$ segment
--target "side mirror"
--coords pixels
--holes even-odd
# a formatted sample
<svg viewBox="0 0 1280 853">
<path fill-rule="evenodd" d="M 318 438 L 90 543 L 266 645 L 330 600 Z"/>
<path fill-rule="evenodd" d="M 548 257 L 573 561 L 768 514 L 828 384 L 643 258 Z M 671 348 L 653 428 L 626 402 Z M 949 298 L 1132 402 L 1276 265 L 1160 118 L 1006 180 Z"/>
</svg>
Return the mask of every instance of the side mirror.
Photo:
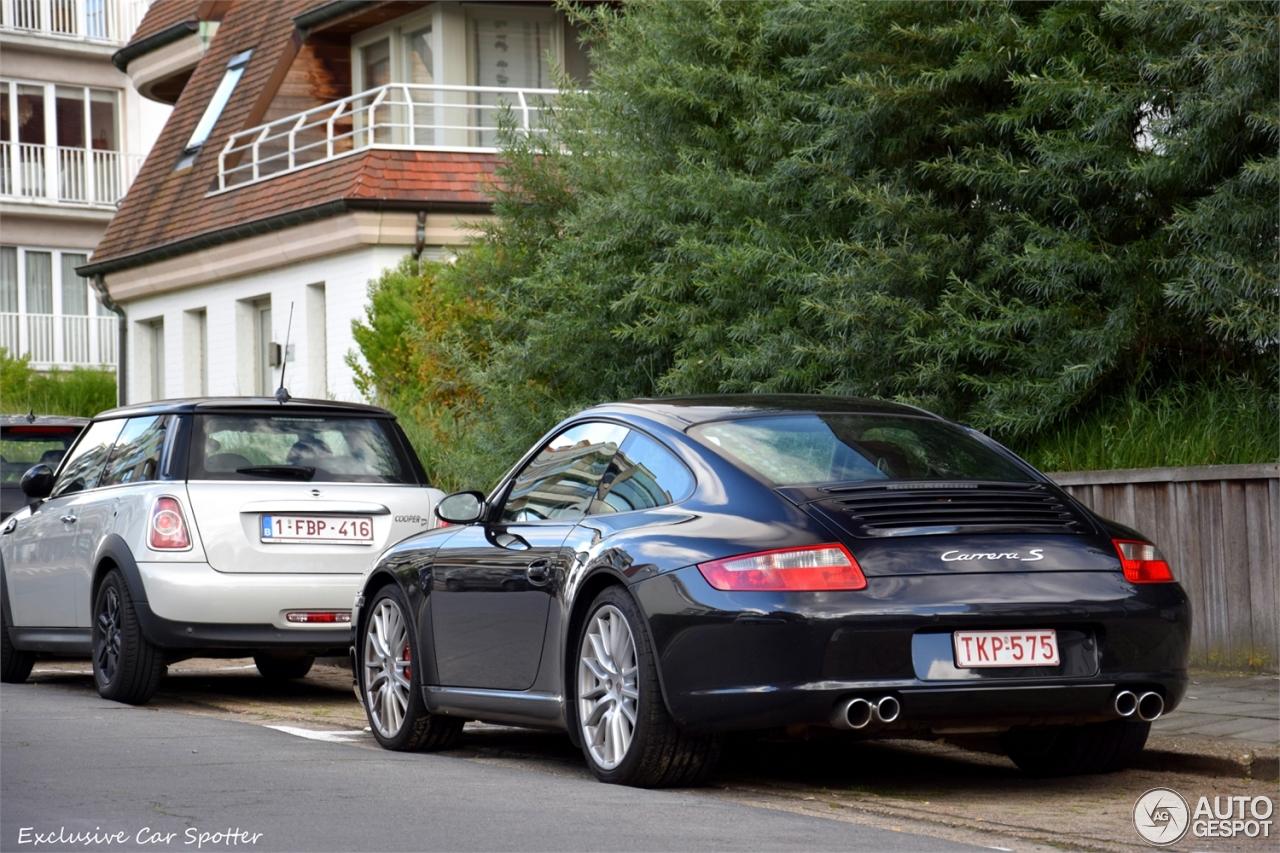
<svg viewBox="0 0 1280 853">
<path fill-rule="evenodd" d="M 48 464 L 38 464 L 28 469 L 22 478 L 20 485 L 21 490 L 29 497 L 35 499 L 42 499 L 48 497 L 52 490 L 54 483 L 54 471 Z"/>
<path fill-rule="evenodd" d="M 482 493 L 475 491 L 465 491 L 448 495 L 437 504 L 435 512 L 439 518 L 451 524 L 471 524 L 482 520 L 485 514 L 485 497 Z"/>
</svg>

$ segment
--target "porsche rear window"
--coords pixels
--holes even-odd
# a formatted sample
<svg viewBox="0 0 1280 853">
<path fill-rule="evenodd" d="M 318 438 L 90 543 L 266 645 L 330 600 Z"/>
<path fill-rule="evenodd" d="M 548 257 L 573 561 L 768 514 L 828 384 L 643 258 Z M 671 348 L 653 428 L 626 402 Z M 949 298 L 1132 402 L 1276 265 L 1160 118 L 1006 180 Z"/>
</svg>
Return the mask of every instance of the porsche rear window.
<svg viewBox="0 0 1280 853">
<path fill-rule="evenodd" d="M 692 429 L 692 434 L 728 458 L 752 470 L 774 486 L 881 480 L 941 480 L 1032 481 L 1031 476 L 1010 460 L 958 428 L 946 423 L 922 418 L 876 415 L 825 415 L 801 414 L 747 418 L 709 423 Z"/>
<path fill-rule="evenodd" d="M 242 480 L 246 481 L 287 480 L 319 482 L 415 483 L 414 475 L 386 420 L 375 418 L 280 415 L 230 414 L 197 416 L 190 461 L 189 479 Z"/>
</svg>

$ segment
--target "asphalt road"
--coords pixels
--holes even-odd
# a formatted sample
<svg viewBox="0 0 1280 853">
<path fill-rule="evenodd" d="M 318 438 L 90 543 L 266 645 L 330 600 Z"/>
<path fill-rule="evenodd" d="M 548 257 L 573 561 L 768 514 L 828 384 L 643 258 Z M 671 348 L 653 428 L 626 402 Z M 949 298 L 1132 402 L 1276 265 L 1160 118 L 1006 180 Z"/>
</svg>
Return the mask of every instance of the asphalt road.
<svg viewBox="0 0 1280 853">
<path fill-rule="evenodd" d="M 304 738 L 263 727 L 167 711 L 131 708 L 77 692 L 27 685 L 4 685 L 0 693 L 0 851 L 88 849 L 311 851 L 414 850 L 803 850 L 947 851 L 983 849 L 932 837 L 746 805 L 675 791 L 646 791 L 603 785 L 592 780 L 483 764 L 453 756 L 399 754 Z"/>
</svg>

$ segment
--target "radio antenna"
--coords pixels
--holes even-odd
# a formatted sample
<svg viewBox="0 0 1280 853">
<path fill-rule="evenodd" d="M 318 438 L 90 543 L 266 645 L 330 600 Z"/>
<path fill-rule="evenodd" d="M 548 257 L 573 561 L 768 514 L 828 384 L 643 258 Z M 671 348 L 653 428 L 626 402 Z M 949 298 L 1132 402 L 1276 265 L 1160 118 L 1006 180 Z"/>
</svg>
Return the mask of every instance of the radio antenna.
<svg viewBox="0 0 1280 853">
<path fill-rule="evenodd" d="M 291 326 L 294 307 L 294 303 L 291 302 L 288 322 L 287 326 L 285 344 L 281 356 L 281 375 L 279 387 L 275 393 L 274 398 L 282 405 L 291 399 L 289 393 L 285 387 L 285 376 L 287 368 L 288 349 L 291 332 Z"/>
</svg>

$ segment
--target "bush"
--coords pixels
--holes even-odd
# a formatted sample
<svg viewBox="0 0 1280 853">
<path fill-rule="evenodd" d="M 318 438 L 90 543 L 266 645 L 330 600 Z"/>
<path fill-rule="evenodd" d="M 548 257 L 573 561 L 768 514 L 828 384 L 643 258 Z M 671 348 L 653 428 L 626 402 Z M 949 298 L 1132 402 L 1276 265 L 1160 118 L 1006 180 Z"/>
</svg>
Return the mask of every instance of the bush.
<svg viewBox="0 0 1280 853">
<path fill-rule="evenodd" d="M 115 374 L 107 369 L 74 368 L 70 371 L 53 370 L 48 375 L 32 370 L 26 356 L 14 358 L 4 349 L 0 347 L 0 407 L 6 414 L 20 414 L 33 411 L 37 414 L 91 417 L 102 411 L 115 407 L 117 403 L 117 388 Z"/>
</svg>

